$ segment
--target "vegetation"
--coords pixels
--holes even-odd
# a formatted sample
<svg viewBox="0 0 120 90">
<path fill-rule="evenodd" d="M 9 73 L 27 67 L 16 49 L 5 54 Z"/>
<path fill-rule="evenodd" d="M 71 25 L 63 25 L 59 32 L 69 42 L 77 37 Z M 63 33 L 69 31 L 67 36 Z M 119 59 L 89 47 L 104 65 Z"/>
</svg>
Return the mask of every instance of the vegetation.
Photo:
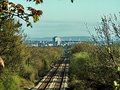
<svg viewBox="0 0 120 90">
<path fill-rule="evenodd" d="M 33 47 L 29 47 L 30 53 L 30 57 L 26 62 L 27 66 L 25 66 L 25 69 L 29 70 L 26 72 L 21 73 L 23 74 L 24 78 L 27 78 L 31 80 L 31 81 L 40 80 L 42 76 L 43 77 L 46 73 L 46 71 L 47 73 L 49 69 L 50 70 L 52 66 L 50 65 L 53 65 L 56 61 L 56 60 L 60 59 L 60 58 L 63 53 L 63 48 L 48 47 L 44 48 Z"/>
<path fill-rule="evenodd" d="M 48 71 L 51 68 L 50 65 L 55 62 L 55 61 L 59 59 L 63 52 L 63 50 L 61 47 L 57 48 L 53 47 L 42 48 L 34 47 L 29 47 L 25 42 L 25 36 L 22 32 L 21 24 L 17 20 L 16 22 L 12 19 L 3 19 L 5 20 L 1 20 L 0 23 L 2 23 L 2 25 L 0 27 L 0 48 L 0 55 L 3 59 L 5 62 L 5 69 L 4 67 L 2 71 L 0 71 L 0 90 L 22 90 L 21 88 L 29 87 L 33 87 L 35 85 L 33 84 L 36 80 L 40 80 L 40 76 L 43 76 L 43 72 L 45 74 L 47 73 L 44 71 Z"/>
<path fill-rule="evenodd" d="M 72 88 L 74 88 L 74 90 L 90 90 L 88 89 L 93 90 L 95 89 L 100 90 L 98 89 L 103 90 L 113 90 L 114 86 L 114 80 L 115 80 L 119 79 L 119 75 L 117 74 L 116 69 L 109 65 L 113 62 L 111 61 L 112 62 L 105 61 L 106 55 L 105 51 L 103 51 L 104 49 L 104 47 L 97 46 L 93 45 L 86 45 L 88 46 L 86 47 L 79 48 L 79 52 L 76 52 L 72 53 L 72 55 L 70 63 L 70 81 L 71 79 L 70 86 Z M 76 47 L 81 47 L 81 45 L 85 45 L 87 44 L 79 44 L 75 46 L 72 50 L 72 51 L 77 49 L 74 48 Z M 101 53 L 100 49 L 101 49 L 103 53 Z M 120 46 L 119 49 L 120 51 Z"/>
<path fill-rule="evenodd" d="M 38 21 L 40 16 L 42 15 L 42 10 L 38 10 L 32 7 L 28 7 L 28 9 L 27 10 L 31 12 L 26 12 L 26 11 L 23 5 L 19 4 L 14 4 L 16 3 L 11 2 L 8 0 L 0 0 L 0 18 L 4 19 L 2 18 L 9 18 L 7 17 L 12 18 L 17 17 L 23 20 L 27 23 L 27 26 L 31 26 L 32 28 L 31 22 L 29 20 L 30 17 L 33 17 L 34 22 Z M 41 3 L 44 1 L 42 0 L 33 0 L 33 2 L 35 2 L 37 4 Z M 29 2 L 32 0 L 27 0 Z"/>
<path fill-rule="evenodd" d="M 27 23 L 27 26 L 31 26 L 32 28 L 32 25 L 29 19 L 31 18 L 29 17 L 32 17 L 34 22 L 35 22 L 39 21 L 39 17 L 43 14 L 42 10 L 38 10 L 30 6 L 31 7 L 27 7 L 27 11 L 23 5 L 18 3 L 19 4 L 13 3 L 15 2 L 11 2 L 8 0 L 0 0 L 0 19 L 3 18 L 9 18 L 7 17 L 12 18 L 13 18 L 17 17 L 23 20 Z M 28 2 L 26 3 L 30 2 L 34 2 L 36 5 L 39 4 L 43 3 L 44 0 L 26 0 L 25 3 Z M 73 0 L 70 1 L 73 3 Z M 28 11 L 30 12 L 27 12 Z"/>
<path fill-rule="evenodd" d="M 102 21 L 100 26 L 96 27 L 97 36 L 99 37 L 93 36 L 93 40 L 96 42 L 94 44 L 90 43 L 82 43 L 74 46 L 71 51 L 72 55 L 70 65 L 70 73 L 71 71 L 70 78 L 71 82 L 69 86 L 75 90 L 119 90 L 120 88 L 120 73 L 119 69 L 120 61 L 119 63 L 120 57 L 120 47 L 119 39 L 120 31 L 118 22 L 116 17 L 115 19 L 110 17 L 108 18 L 103 16 Z"/>
<path fill-rule="evenodd" d="M 12 2 L 9 2 L 9 0 L 0 0 L 0 55 L 3 59 L 5 62 L 5 69 L 4 67 L 0 73 L 0 90 L 21 90 L 25 88 L 33 87 L 36 80 L 40 80 L 42 76 L 46 74 L 46 73 L 52 66 L 56 60 L 58 60 L 63 53 L 63 48 L 59 47 L 60 48 L 50 47 L 44 48 L 30 47 L 25 44 L 25 36 L 22 32 L 22 27 L 19 21 L 15 21 L 13 17 L 18 17 L 26 21 L 28 27 L 32 25 L 29 21 L 29 17 L 33 17 L 34 22 L 38 21 L 40 16 L 42 15 L 42 10 L 38 10 L 33 8 L 34 7 L 28 7 L 28 11 L 30 11 L 30 13 L 25 12 L 24 6 L 20 4 L 16 4 Z M 101 18 L 102 20 L 101 24 L 96 27 L 95 29 L 97 33 L 97 37 L 92 35 L 95 42 L 95 44 L 93 43 L 83 43 L 73 46 L 72 50 L 71 51 L 70 72 L 70 88 L 76 90 L 119 90 L 120 88 L 120 46 L 120 41 L 119 43 L 120 37 L 120 28 L 119 21 L 116 15 L 113 16 L 115 17 L 106 17 L 106 16 Z M 32 1 L 38 4 L 43 2 L 43 0 L 27 0 L 28 2 Z M 75 0 L 71 0 L 72 3 Z"/>
<path fill-rule="evenodd" d="M 33 87 L 36 80 L 40 80 L 41 76 L 45 75 L 47 71 L 51 68 L 55 61 L 59 59 L 63 52 L 63 48 L 59 47 L 60 48 L 51 47 L 43 48 L 29 47 L 25 42 L 25 36 L 23 33 L 22 28 L 22 24 L 18 21 L 15 20 L 15 17 L 21 18 L 23 20 L 27 23 L 27 26 L 32 26 L 30 21 L 29 20 L 29 19 L 32 15 L 34 22 L 35 22 L 39 20 L 39 18 L 42 14 L 42 10 L 38 10 L 32 7 L 28 7 L 28 11 L 30 11 L 30 13 L 26 11 L 22 5 L 20 4 L 16 4 L 12 2 L 9 2 L 9 0 L 0 0 L 0 42 L 0 55 L 5 62 L 5 68 L 1 69 L 0 70 L 0 90 L 21 90 L 24 88 L 26 88 Z M 42 0 L 33 0 L 36 4 L 42 3 L 44 1 Z M 31 2 L 32 0 L 28 0 L 26 1 Z"/>
</svg>

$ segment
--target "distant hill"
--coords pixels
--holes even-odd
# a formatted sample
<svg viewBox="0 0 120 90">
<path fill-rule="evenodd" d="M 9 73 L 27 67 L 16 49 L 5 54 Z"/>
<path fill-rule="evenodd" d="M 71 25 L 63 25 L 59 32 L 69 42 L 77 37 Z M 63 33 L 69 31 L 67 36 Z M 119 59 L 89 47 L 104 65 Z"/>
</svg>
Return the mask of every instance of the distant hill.
<svg viewBox="0 0 120 90">
<path fill-rule="evenodd" d="M 62 41 L 89 41 L 91 37 L 89 36 L 68 36 L 64 37 L 60 37 Z M 26 40 L 37 41 L 52 41 L 52 38 L 54 37 L 45 37 L 43 38 L 29 38 Z"/>
</svg>

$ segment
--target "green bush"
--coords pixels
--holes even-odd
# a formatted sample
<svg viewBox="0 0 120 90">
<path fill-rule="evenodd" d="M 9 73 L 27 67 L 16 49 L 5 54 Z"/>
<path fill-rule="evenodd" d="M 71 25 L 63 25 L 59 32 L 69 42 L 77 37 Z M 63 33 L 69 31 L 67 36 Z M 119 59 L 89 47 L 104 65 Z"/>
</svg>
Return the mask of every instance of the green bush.
<svg viewBox="0 0 120 90">
<path fill-rule="evenodd" d="M 81 53 L 77 53 L 73 54 L 70 64 L 70 69 L 72 73 L 72 75 L 76 75 L 77 77 L 80 76 L 79 79 L 81 78 L 82 79 L 86 78 L 87 76 L 88 78 L 88 72 L 89 74 L 88 70 L 90 67 L 91 63 L 89 55 L 89 53 L 85 52 L 79 52 Z"/>
<path fill-rule="evenodd" d="M 6 70 L 5 72 L 1 74 L 0 81 L 0 90 L 19 90 L 20 86 L 19 88 L 20 80 L 17 75 L 13 74 L 12 74 L 8 71 Z"/>
<path fill-rule="evenodd" d="M 78 49 L 80 50 L 73 52 L 70 61 L 70 87 L 73 87 L 74 89 L 75 90 L 79 90 L 80 87 L 80 90 L 90 90 L 88 89 L 92 90 L 100 88 L 103 88 L 100 90 L 113 90 L 113 82 L 115 79 L 116 81 L 118 77 L 119 79 L 119 77 L 115 69 L 111 65 L 110 67 L 110 63 L 112 65 L 110 61 L 109 62 L 108 53 L 107 55 L 105 48 L 107 47 L 103 46 L 99 46 L 95 45 L 95 46 L 90 46 L 90 44 L 89 44 L 89 49 L 88 47 L 84 47 L 82 46 L 80 44 L 80 47 L 82 47 L 82 49 Z M 74 49 L 76 50 L 76 46 L 71 49 L 74 51 Z M 79 48 L 79 44 L 77 45 Z M 116 51 L 113 52 L 116 53 Z M 87 44 L 86 46 L 88 46 Z M 90 47 L 92 47 L 91 49 Z M 79 85 L 79 89 L 78 87 Z M 83 88 L 85 89 L 82 89 Z"/>
</svg>

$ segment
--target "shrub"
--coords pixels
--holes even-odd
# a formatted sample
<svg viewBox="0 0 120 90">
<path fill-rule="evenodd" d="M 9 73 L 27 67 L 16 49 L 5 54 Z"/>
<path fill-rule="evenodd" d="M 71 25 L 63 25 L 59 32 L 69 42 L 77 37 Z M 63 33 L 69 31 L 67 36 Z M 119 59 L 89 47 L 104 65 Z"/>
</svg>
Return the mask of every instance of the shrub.
<svg viewBox="0 0 120 90">
<path fill-rule="evenodd" d="M 0 90 L 19 90 L 20 79 L 19 79 L 17 75 L 13 74 L 12 75 L 9 71 L 5 70 L 5 72 L 1 74 L 0 81 Z"/>
</svg>

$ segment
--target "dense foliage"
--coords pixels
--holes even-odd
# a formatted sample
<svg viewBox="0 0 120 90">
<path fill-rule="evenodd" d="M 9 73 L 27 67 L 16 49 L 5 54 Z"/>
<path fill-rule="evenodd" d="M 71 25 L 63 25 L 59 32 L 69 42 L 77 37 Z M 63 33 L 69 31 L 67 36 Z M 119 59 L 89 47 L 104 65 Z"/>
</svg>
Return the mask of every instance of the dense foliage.
<svg viewBox="0 0 120 90">
<path fill-rule="evenodd" d="M 113 90 L 114 86 L 114 80 L 115 80 L 119 79 L 119 75 L 117 74 L 116 69 L 111 66 L 110 66 L 113 62 L 109 60 L 110 61 L 106 61 L 106 58 L 107 54 L 104 48 L 105 47 L 102 47 L 90 44 L 85 44 L 81 43 L 83 44 L 79 44 L 75 46 L 72 50 L 73 51 L 70 63 L 70 78 L 71 82 L 70 83 L 70 87 L 75 89 L 76 90 L 90 90 L 88 89 L 93 90 L 95 89 L 100 90 Z M 79 50 L 78 48 L 76 53 L 76 47 L 79 47 Z M 100 49 L 101 49 L 103 53 L 101 53 Z M 117 48 L 120 50 L 120 47 Z M 119 52 L 120 54 L 120 51 Z"/>
<path fill-rule="evenodd" d="M 114 18 L 108 17 L 110 18 L 104 17 L 103 16 L 102 20 L 101 24 L 96 27 L 97 36 L 93 36 L 93 39 L 95 43 L 91 44 L 89 43 L 82 43 L 74 46 L 71 51 L 72 55 L 71 59 L 70 68 L 71 75 L 70 76 L 71 81 L 70 86 L 72 88 L 75 90 L 113 90 L 119 90 L 120 88 L 120 49 L 120 29 L 118 21 L 118 19 L 115 15 Z"/>
<path fill-rule="evenodd" d="M 24 69 L 24 64 L 23 62 L 27 60 L 29 56 L 29 54 L 27 46 L 25 45 L 23 36 L 25 35 L 22 34 L 21 25 L 20 26 L 19 21 L 16 22 L 12 19 L 3 19 L 5 20 L 0 20 L 1 25 L 0 26 L 0 54 L 3 59 L 5 63 L 5 68 L 4 68 L 2 73 L 0 73 L 1 77 L 0 75 L 0 82 L 3 87 L 3 88 L 0 85 L 1 89 L 5 90 L 9 89 L 10 86 L 11 90 L 12 90 L 12 87 L 14 90 L 19 86 L 16 86 L 17 82 L 17 80 L 15 80 L 15 76 L 16 78 L 18 74 L 19 75 L 22 70 L 23 67 Z M 6 89 L 3 89 L 4 87 Z"/>
<path fill-rule="evenodd" d="M 1 20 L 0 23 L 2 23 L 2 25 L 0 25 L 0 55 L 3 59 L 5 63 L 5 68 L 2 69 L 2 71 L 0 71 L 0 90 L 18 90 L 21 88 L 29 87 L 33 87 L 35 85 L 33 84 L 36 80 L 40 80 L 40 76 L 43 76 L 51 67 L 50 65 L 55 62 L 55 61 L 59 59 L 63 52 L 63 48 L 59 47 L 60 48 L 52 47 L 41 48 L 35 47 L 29 47 L 25 42 L 25 36 L 22 31 L 21 24 L 19 24 L 19 21 L 15 21 L 12 19 L 3 19 L 5 20 Z"/>
<path fill-rule="evenodd" d="M 20 26 L 19 21 L 15 22 L 14 20 L 10 19 L 3 19 L 5 20 L 1 20 L 0 23 L 2 23 L 2 25 L 0 27 L 0 45 L 1 43 L 0 48 L 0 54 L 3 58 L 5 61 L 6 68 L 7 67 L 11 70 L 17 72 L 17 71 L 19 72 L 21 70 L 22 66 L 22 62 L 27 60 L 29 56 L 29 54 L 27 50 L 28 50 L 26 45 L 25 45 L 23 40 L 24 40 L 23 36 L 25 35 L 22 34 L 21 25 Z M 14 69 L 15 68 L 17 69 Z"/>
<path fill-rule="evenodd" d="M 31 80 L 31 81 L 40 80 L 40 78 L 44 76 L 51 68 L 52 66 L 56 61 L 57 60 L 60 58 L 63 53 L 63 48 L 48 47 L 44 48 L 33 47 L 29 47 L 30 53 L 30 58 L 25 62 L 27 65 L 26 67 L 25 65 L 25 70 L 23 70 L 27 72 L 23 72 L 22 75 L 23 76 L 25 76 L 23 77 Z"/>
</svg>

